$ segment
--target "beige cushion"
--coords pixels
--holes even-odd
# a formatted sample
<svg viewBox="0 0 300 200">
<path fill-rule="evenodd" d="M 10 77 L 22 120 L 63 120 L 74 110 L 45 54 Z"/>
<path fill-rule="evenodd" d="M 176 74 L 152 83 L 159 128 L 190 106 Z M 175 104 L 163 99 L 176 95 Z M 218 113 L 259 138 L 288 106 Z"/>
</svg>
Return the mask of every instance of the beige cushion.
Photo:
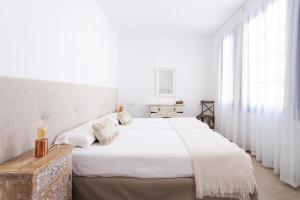
<svg viewBox="0 0 300 200">
<path fill-rule="evenodd" d="M 132 122 L 132 118 L 129 113 L 125 110 L 124 110 L 118 113 L 118 119 L 122 125 L 127 125 L 131 123 Z"/>
<path fill-rule="evenodd" d="M 111 143 L 119 134 L 117 126 L 113 120 L 109 118 L 107 118 L 103 120 L 97 122 L 92 125 L 94 132 L 95 137 L 98 139 L 99 143 L 99 145 L 107 145 Z"/>
</svg>

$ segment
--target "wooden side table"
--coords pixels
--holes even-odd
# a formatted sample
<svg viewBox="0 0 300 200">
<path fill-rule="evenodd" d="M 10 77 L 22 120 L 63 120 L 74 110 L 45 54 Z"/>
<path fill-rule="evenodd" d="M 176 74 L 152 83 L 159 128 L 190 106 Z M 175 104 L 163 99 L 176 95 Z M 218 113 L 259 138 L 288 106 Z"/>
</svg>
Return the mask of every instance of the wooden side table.
<svg viewBox="0 0 300 200">
<path fill-rule="evenodd" d="M 11 200 L 27 199 L 38 200 L 43 199 L 58 200 L 70 200 L 72 192 L 72 147 L 69 145 L 55 145 L 50 151 L 48 155 L 42 158 L 34 158 L 34 151 L 31 151 L 21 156 L 0 165 L 0 199 Z"/>
</svg>

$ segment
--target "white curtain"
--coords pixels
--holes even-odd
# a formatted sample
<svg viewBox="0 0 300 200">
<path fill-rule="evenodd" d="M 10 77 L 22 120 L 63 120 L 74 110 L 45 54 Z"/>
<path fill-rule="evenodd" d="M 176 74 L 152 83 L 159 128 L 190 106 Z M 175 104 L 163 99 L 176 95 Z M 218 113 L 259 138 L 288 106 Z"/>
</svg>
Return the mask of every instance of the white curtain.
<svg viewBox="0 0 300 200">
<path fill-rule="evenodd" d="M 280 134 L 280 160 L 278 161 L 277 172 L 280 173 L 280 179 L 285 182 L 295 187 L 300 186 L 300 61 L 300 40 L 299 25 L 300 21 L 299 16 L 299 0 L 295 0 L 287 2 L 287 35 L 286 40 L 287 56 L 285 68 L 284 96 L 283 111 Z"/>
<path fill-rule="evenodd" d="M 218 128 L 219 126 L 219 131 L 223 133 L 223 135 L 230 139 L 232 139 L 230 134 L 232 130 L 233 122 L 232 118 L 233 116 L 232 110 L 233 94 L 233 74 L 234 66 L 233 68 L 234 60 L 234 38 L 232 32 L 224 37 L 221 43 L 220 52 L 221 60 L 220 65 L 222 66 L 220 69 L 220 76 L 222 77 L 219 84 L 220 86 L 220 92 L 219 96 L 220 102 L 220 109 L 221 107 L 219 114 L 221 119 L 227 119 L 225 123 L 219 123 Z"/>
<path fill-rule="evenodd" d="M 280 174 L 281 180 L 296 187 L 300 185 L 300 141 L 299 114 L 299 69 L 297 63 L 297 45 L 299 16 L 299 0 L 263 0 L 249 2 L 236 17 L 243 20 L 230 24 L 231 28 L 226 28 L 224 33 L 219 33 L 217 41 L 219 45 L 218 56 L 218 81 L 216 129 L 226 137 L 236 143 L 256 156 L 256 159 L 262 162 L 263 166 L 274 168 L 275 173 Z"/>
<path fill-rule="evenodd" d="M 238 114 L 239 101 L 236 100 L 239 99 L 239 95 L 240 79 L 235 76 L 235 74 L 239 74 L 241 70 L 240 65 L 241 67 L 242 57 L 242 21 L 238 20 L 241 18 L 242 13 L 238 11 L 235 21 L 229 25 L 234 25 L 238 24 L 240 26 L 229 26 L 229 28 L 225 30 L 225 33 L 218 34 L 216 39 L 217 59 L 217 65 L 219 66 L 217 69 L 217 76 L 220 78 L 217 78 L 216 111 L 216 129 L 226 137 L 232 141 L 234 136 L 234 131 L 236 128 L 237 123 L 233 123 L 237 120 Z"/>
<path fill-rule="evenodd" d="M 256 155 L 257 160 L 262 161 L 263 166 L 272 167 L 277 159 L 279 146 L 277 141 L 279 130 L 274 124 L 279 124 L 282 111 L 284 78 L 284 62 L 286 57 L 285 46 L 285 23 L 286 15 L 285 0 L 278 0 L 269 3 L 260 10 L 255 10 L 249 14 L 249 18 L 245 21 L 243 30 L 243 56 L 242 73 L 236 75 L 241 77 L 242 81 L 241 90 L 241 107 L 240 105 L 242 123 L 239 123 L 239 128 L 238 133 L 241 133 L 234 139 L 238 142 L 245 148 L 251 150 L 252 154 Z"/>
</svg>

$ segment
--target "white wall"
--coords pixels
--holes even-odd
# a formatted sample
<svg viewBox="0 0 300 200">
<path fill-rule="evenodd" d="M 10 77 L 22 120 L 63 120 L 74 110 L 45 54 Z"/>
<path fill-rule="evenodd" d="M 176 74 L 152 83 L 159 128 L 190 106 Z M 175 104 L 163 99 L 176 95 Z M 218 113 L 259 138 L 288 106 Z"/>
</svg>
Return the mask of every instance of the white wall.
<svg viewBox="0 0 300 200">
<path fill-rule="evenodd" d="M 144 117 L 149 116 L 149 109 L 148 104 L 163 103 L 175 103 L 176 100 L 183 99 L 186 105 L 185 116 L 195 116 L 200 113 L 200 100 L 205 99 L 213 99 L 214 95 L 214 82 L 213 54 L 213 41 L 211 38 L 175 37 L 132 37 L 128 36 L 120 38 L 120 99 L 134 117 Z M 176 67 L 176 72 L 175 76 L 176 86 L 175 97 L 158 97 L 155 93 L 155 67 Z"/>
<path fill-rule="evenodd" d="M 118 39 L 116 34 L 99 8 L 95 0 L 0 0 L 0 75 L 18 77 L 69 82 L 112 87 L 116 88 L 119 86 L 118 67 Z"/>
</svg>

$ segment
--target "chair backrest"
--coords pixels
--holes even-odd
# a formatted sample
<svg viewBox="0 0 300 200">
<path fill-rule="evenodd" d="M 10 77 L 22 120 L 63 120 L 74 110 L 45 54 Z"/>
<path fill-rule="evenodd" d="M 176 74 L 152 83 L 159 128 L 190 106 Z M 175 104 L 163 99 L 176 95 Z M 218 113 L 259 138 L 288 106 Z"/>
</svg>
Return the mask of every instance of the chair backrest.
<svg viewBox="0 0 300 200">
<path fill-rule="evenodd" d="M 200 102 L 202 111 L 201 114 L 206 115 L 210 115 L 214 116 L 214 101 L 201 100 L 203 101 Z"/>
</svg>

